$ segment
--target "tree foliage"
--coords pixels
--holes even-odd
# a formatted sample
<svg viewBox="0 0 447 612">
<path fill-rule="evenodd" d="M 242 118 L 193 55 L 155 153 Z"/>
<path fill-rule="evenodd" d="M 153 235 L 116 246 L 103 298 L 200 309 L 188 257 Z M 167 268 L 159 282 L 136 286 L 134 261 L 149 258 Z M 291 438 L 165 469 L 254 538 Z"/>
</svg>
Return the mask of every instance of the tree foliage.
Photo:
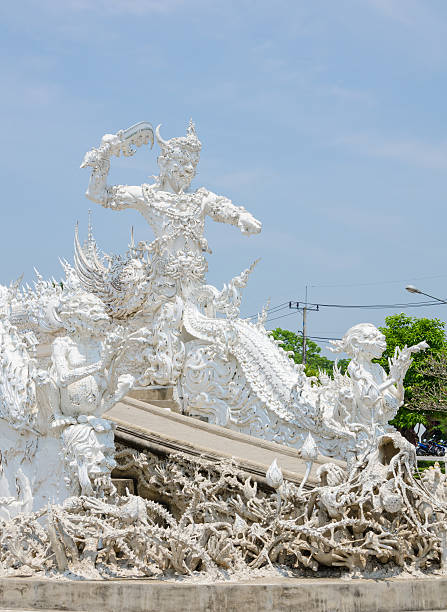
<svg viewBox="0 0 447 612">
<path fill-rule="evenodd" d="M 321 347 L 311 340 L 306 339 L 306 360 L 305 373 L 309 376 L 317 376 L 321 369 L 331 375 L 332 374 L 334 362 L 321 354 Z M 272 331 L 272 335 L 275 340 L 280 341 L 280 345 L 284 350 L 293 352 L 293 358 L 296 364 L 302 364 L 302 359 L 303 337 L 291 331 L 279 328 Z"/>
<path fill-rule="evenodd" d="M 386 325 L 379 329 L 386 336 L 387 348 L 379 362 L 388 372 L 388 358 L 392 356 L 396 347 L 411 346 L 424 340 L 428 343 L 430 348 L 413 356 L 413 361 L 404 379 L 405 397 L 405 404 L 399 410 L 396 417 L 390 422 L 402 432 L 412 429 L 418 423 L 422 423 L 428 428 L 436 417 L 432 410 L 436 405 L 435 401 L 429 405 L 428 396 L 433 396 L 434 392 L 439 389 L 440 380 L 439 375 L 439 370 L 429 375 L 434 363 L 443 362 L 447 368 L 447 343 L 444 329 L 446 324 L 437 318 L 432 319 L 411 317 L 402 313 L 387 317 L 385 321 Z"/>
</svg>

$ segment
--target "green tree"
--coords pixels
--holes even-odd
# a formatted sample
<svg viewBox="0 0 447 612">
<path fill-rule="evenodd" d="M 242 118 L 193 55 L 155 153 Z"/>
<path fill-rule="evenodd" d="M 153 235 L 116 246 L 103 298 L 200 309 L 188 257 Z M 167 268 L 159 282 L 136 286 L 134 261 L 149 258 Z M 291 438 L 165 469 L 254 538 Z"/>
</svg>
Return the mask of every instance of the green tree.
<svg viewBox="0 0 447 612">
<path fill-rule="evenodd" d="M 416 344 L 424 340 L 428 343 L 430 348 L 413 356 L 413 361 L 404 379 L 405 397 L 405 402 L 391 423 L 404 434 L 409 432 L 417 423 L 421 423 L 428 427 L 437 419 L 436 411 L 427 410 L 427 402 L 423 399 L 439 388 L 439 377 L 435 372 L 432 376 L 428 375 L 429 370 L 432 370 L 433 360 L 437 361 L 447 354 L 447 343 L 444 329 L 446 324 L 437 318 L 432 319 L 411 317 L 403 313 L 386 317 L 384 326 L 379 328 L 386 337 L 387 348 L 379 362 L 388 372 L 388 358 L 393 355 L 396 346 L 402 347 Z"/>
<path fill-rule="evenodd" d="M 332 375 L 334 362 L 321 354 L 321 347 L 311 340 L 307 339 L 306 344 L 306 360 L 305 373 L 309 376 L 317 376 L 320 369 Z M 294 332 L 279 328 L 272 331 L 272 335 L 275 340 L 280 341 L 280 345 L 284 350 L 293 352 L 293 358 L 296 364 L 302 363 L 302 359 L 303 337 Z"/>
</svg>

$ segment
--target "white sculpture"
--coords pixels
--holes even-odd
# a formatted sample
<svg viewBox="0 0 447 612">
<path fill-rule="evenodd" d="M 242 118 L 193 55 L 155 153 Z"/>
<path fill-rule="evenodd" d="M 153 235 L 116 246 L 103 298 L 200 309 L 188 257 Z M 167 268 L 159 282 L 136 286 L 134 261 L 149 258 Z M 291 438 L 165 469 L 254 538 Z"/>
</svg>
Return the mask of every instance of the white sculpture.
<svg viewBox="0 0 447 612">
<path fill-rule="evenodd" d="M 371 360 L 381 356 L 386 346 L 383 335 L 371 324 L 355 325 L 334 348 L 351 356 L 347 375 L 335 368 L 333 377 L 309 378 L 264 330 L 264 311 L 256 324 L 239 318 L 241 296 L 254 264 L 219 290 L 205 282 L 207 242 L 203 235 L 205 216 L 237 226 L 244 234 L 257 234 L 262 226 L 250 213 L 203 188 L 187 193 L 197 166 L 201 146 L 191 122 L 186 136 L 166 141 L 155 131 L 162 153 L 159 158 L 160 174 L 153 185 L 108 187 L 106 181 L 112 155 L 133 155 L 136 146 L 154 142 L 154 132 L 147 122 L 103 138 L 100 147 L 86 154 L 83 164 L 93 167 L 87 196 L 109 209 L 137 208 L 155 231 L 154 242 L 131 243 L 126 256 L 100 256 L 90 228 L 87 242 L 82 246 L 76 229 L 74 267 L 63 261 L 65 279 L 60 283 L 37 276 L 34 288 L 0 287 L 0 576 L 25 566 L 34 572 L 68 572 L 88 577 L 162 574 L 171 569 L 179 573 L 257 568 L 275 562 L 316 569 L 322 566 L 361 568 L 369 561 L 447 569 L 445 517 L 447 512 L 446 482 L 437 467 L 416 483 L 414 449 L 387 424 L 403 401 L 403 380 L 414 352 L 427 348 L 425 343 L 395 351 L 387 374 Z M 112 425 L 103 415 L 131 389 L 163 385 L 176 387 L 184 412 L 253 435 L 298 447 L 308 466 L 300 488 L 286 481 L 275 461 L 265 477 L 275 494 L 259 490 L 231 464 L 214 465 L 177 456 L 164 462 L 125 448 L 115 454 Z M 112 470 L 132 470 L 142 496 L 153 498 L 158 494 L 169 507 L 138 496 L 119 497 L 110 478 Z M 348 459 L 348 474 L 338 465 L 326 464 L 319 468 L 320 486 L 307 493 L 305 485 L 317 453 Z"/>
<path fill-rule="evenodd" d="M 242 291 L 255 264 L 232 280 L 220 291 L 204 282 L 207 265 L 203 252 L 211 252 L 203 235 L 205 216 L 238 226 L 244 234 L 258 233 L 262 226 L 245 209 L 236 207 L 227 199 L 201 188 L 190 194 L 187 190 L 196 171 L 201 146 L 191 121 L 186 136 L 164 141 L 157 127 L 155 135 L 162 152 L 158 159 L 160 174 L 153 185 L 109 187 L 106 182 L 111 155 L 126 147 L 126 134 L 131 133 L 134 140 L 137 127 L 103 137 L 100 147 L 87 153 L 82 165 L 93 168 L 86 196 L 105 207 L 114 209 L 135 208 L 142 214 L 157 236 L 152 243 L 131 244 L 127 260 L 107 259 L 109 263 L 101 263 L 93 238 L 83 249 L 76 236 L 76 270 L 84 287 L 102 298 L 112 318 L 123 321 L 141 333 L 145 365 L 137 364 L 140 371 L 131 371 L 137 386 L 166 385 L 176 386 L 185 412 L 249 434 L 301 448 L 310 431 L 321 452 L 331 456 L 350 459 L 376 437 L 389 429 L 387 424 L 403 401 L 402 380 L 411 361 L 411 353 L 424 348 L 422 344 L 394 355 L 389 377 L 370 360 L 384 351 L 384 338 L 373 326 L 361 325 L 351 329 L 337 348 L 348 352 L 352 358 L 350 376 L 320 377 L 320 386 L 304 375 L 303 368 L 294 364 L 264 329 L 262 318 L 255 325 L 238 317 Z M 153 143 L 149 124 L 143 122 L 141 129 Z"/>
<path fill-rule="evenodd" d="M 375 450 L 361 458 L 348 473 L 335 464 L 325 464 L 319 468 L 319 485 L 305 492 L 283 478 L 277 464 L 269 469 L 272 490 L 259 489 L 230 462 L 212 463 L 200 458 L 178 455 L 163 461 L 153 455 L 121 447 L 117 453 L 118 470 L 131 471 L 138 482 L 138 489 L 145 498 L 129 495 L 111 501 L 88 497 L 71 497 L 62 505 L 46 507 L 37 513 L 22 514 L 7 522 L 0 521 L 0 575 L 29 574 L 92 578 L 187 575 L 200 571 L 210 579 L 231 577 L 248 579 L 257 569 L 278 564 L 280 574 L 284 576 L 284 567 L 300 570 L 332 569 L 378 577 L 399 573 L 446 571 L 443 539 L 447 511 L 446 498 L 447 487 L 438 467 L 431 470 L 421 483 L 413 478 L 416 459 L 414 447 L 395 432 L 378 438 Z M 162 504 L 150 499 L 161 495 Z"/>
<path fill-rule="evenodd" d="M 100 417 L 127 393 L 133 382 L 132 375 L 117 375 L 115 363 L 125 343 L 122 330 L 115 330 L 100 299 L 84 291 L 70 268 L 66 265 L 67 277 L 63 287 L 54 283 L 46 283 L 39 278 L 34 291 L 26 289 L 20 293 L 17 287 L 1 288 L 0 323 L 1 346 L 0 357 L 0 419 L 0 516 L 11 517 L 25 508 L 29 510 L 38 509 L 45 503 L 63 501 L 68 495 L 87 494 L 103 495 L 113 493 L 110 475 L 114 465 L 113 431 L 110 422 Z M 38 337 L 50 344 L 49 354 L 37 357 Z"/>
</svg>

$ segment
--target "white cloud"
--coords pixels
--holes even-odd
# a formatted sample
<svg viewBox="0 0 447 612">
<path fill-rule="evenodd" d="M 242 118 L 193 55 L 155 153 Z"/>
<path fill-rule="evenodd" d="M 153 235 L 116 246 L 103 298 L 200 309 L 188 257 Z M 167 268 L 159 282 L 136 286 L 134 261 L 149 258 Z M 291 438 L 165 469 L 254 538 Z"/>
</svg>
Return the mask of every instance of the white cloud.
<svg viewBox="0 0 447 612">
<path fill-rule="evenodd" d="M 404 0 L 403 2 L 400 0 L 367 0 L 368 4 L 382 16 L 406 26 L 411 26 L 415 24 L 415 13 L 420 12 L 424 9 L 418 5 L 419 3 L 412 0 Z"/>
<path fill-rule="evenodd" d="M 419 37 L 426 39 L 431 44 L 433 40 L 441 38 L 443 43 L 447 28 L 447 24 L 444 11 L 430 10 L 430 3 L 419 0 L 367 0 L 368 4 L 381 16 L 402 26 L 412 31 L 413 35 L 416 31 Z"/>
<path fill-rule="evenodd" d="M 86 11 L 99 13 L 118 14 L 130 14 L 137 15 L 153 13 L 169 13 L 184 5 L 187 0 L 64 0 L 63 4 L 53 0 L 46 0 L 46 8 L 51 10 L 63 7 L 64 13 L 68 10 L 77 11 Z"/>
<path fill-rule="evenodd" d="M 376 101 L 375 97 L 369 92 L 340 85 L 334 85 L 327 88 L 327 94 L 336 98 L 344 102 L 348 102 L 359 103 L 363 105 L 365 104 L 369 106 L 375 105 Z"/>
<path fill-rule="evenodd" d="M 420 142 L 413 140 L 395 140 L 370 134 L 354 134 L 340 138 L 336 141 L 336 145 L 345 147 L 359 153 L 373 157 L 391 159 L 414 166 L 439 170 L 447 170 L 447 142 L 435 143 Z"/>
</svg>

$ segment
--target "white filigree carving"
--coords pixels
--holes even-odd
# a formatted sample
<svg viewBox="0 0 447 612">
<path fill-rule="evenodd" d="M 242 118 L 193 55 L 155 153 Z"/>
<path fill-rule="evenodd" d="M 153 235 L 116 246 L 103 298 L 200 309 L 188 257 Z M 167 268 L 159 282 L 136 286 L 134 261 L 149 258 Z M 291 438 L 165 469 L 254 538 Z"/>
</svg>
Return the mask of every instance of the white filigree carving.
<svg viewBox="0 0 447 612">
<path fill-rule="evenodd" d="M 62 501 L 70 494 L 91 494 L 104 495 L 113 492 L 110 476 L 113 463 L 114 444 L 110 423 L 100 417 L 126 394 L 134 382 L 132 375 L 118 371 L 120 353 L 129 341 L 130 332 L 113 324 L 106 313 L 104 304 L 98 297 L 83 290 L 73 269 L 65 264 L 67 276 L 64 283 L 45 282 L 39 275 L 34 290 L 26 288 L 21 292 L 1 287 L 0 351 L 0 515 L 8 517 L 26 507 L 30 510 L 40 508 L 43 503 Z M 37 335 L 49 343 L 48 351 L 41 355 L 36 351 Z"/>
<path fill-rule="evenodd" d="M 153 229 L 155 240 L 135 245 L 132 238 L 126 257 L 99 255 L 90 226 L 88 240 L 82 247 L 76 229 L 74 267 L 62 261 L 66 279 L 45 281 L 38 273 L 34 287 L 0 287 L 0 575 L 23 569 L 55 575 L 62 572 L 91 577 L 177 573 L 233 571 L 248 572 L 272 563 L 315 569 L 322 567 L 364 568 L 367 563 L 446 569 L 446 480 L 437 466 L 415 481 L 415 450 L 387 424 L 404 400 L 403 380 L 414 353 L 427 347 L 426 342 L 396 350 L 387 373 L 371 360 L 381 356 L 385 348 L 383 335 L 371 324 L 353 326 L 333 348 L 351 356 L 348 372 L 309 378 L 264 330 L 265 310 L 256 323 L 239 318 L 241 295 L 255 264 L 218 289 L 206 283 L 208 244 L 204 236 L 206 217 L 236 226 L 245 234 L 257 234 L 262 226 L 248 211 L 203 188 L 188 192 L 198 164 L 201 145 L 192 122 L 185 137 L 164 140 L 146 121 L 116 134 L 104 136 L 99 147 L 87 152 L 82 165 L 93 168 L 86 196 L 109 209 L 136 208 Z M 175 456 L 165 461 L 126 449 L 114 454 L 113 428 L 103 415 L 131 389 L 155 386 L 176 387 L 184 412 L 236 430 L 299 448 L 308 468 L 299 488 L 286 480 L 274 462 L 265 479 L 275 492 L 254 485 L 233 465 Z M 155 136 L 160 147 L 160 174 L 151 186 L 107 186 L 111 155 L 133 155 L 137 147 L 154 141 Z M 307 478 L 318 453 L 348 460 L 348 471 L 329 462 L 319 468 L 320 486 L 306 492 Z M 111 481 L 112 468 L 137 479 L 140 496 L 119 497 Z"/>
<path fill-rule="evenodd" d="M 297 366 L 267 333 L 260 318 L 256 325 L 238 318 L 242 289 L 246 284 L 254 264 L 219 290 L 205 282 L 207 267 L 204 253 L 211 252 L 204 236 L 204 222 L 207 215 L 218 221 L 236 225 L 245 233 L 258 233 L 262 225 L 241 207 L 236 207 L 226 198 L 213 194 L 203 187 L 190 194 L 188 189 L 197 167 L 201 146 L 191 122 L 186 136 L 165 141 L 158 126 L 155 136 L 162 152 L 159 159 L 160 174 L 153 185 L 131 186 L 107 186 L 107 173 L 102 170 L 102 160 L 108 160 L 122 137 L 106 135 L 102 152 L 94 155 L 90 164 L 94 168 L 86 196 L 106 207 L 118 210 L 136 208 L 155 232 L 155 241 L 140 244 L 114 274 L 99 262 L 95 245 L 82 249 L 76 237 L 76 269 L 84 287 L 102 298 L 112 317 L 123 318 L 131 325 L 145 331 L 147 364 L 144 376 L 139 378 L 139 385 L 166 384 L 178 386 L 184 411 L 249 434 L 301 447 L 310 431 L 322 453 L 350 460 L 372 443 L 373 438 L 389 430 L 387 424 L 403 401 L 402 379 L 411 361 L 411 353 L 425 348 L 420 345 L 396 353 L 390 364 L 390 377 L 370 360 L 384 351 L 384 340 L 376 328 L 364 324 L 351 329 L 334 349 L 347 351 L 352 358 L 348 375 L 343 377 L 336 368 L 333 379 L 321 374 L 319 382 L 305 376 L 302 366 Z M 167 317 L 166 312 L 176 300 L 176 314 Z M 156 335 L 161 323 L 165 326 L 162 337 Z M 153 367 L 154 359 L 162 366 Z"/>
<path fill-rule="evenodd" d="M 86 496 L 69 498 L 63 504 L 44 508 L 38 513 L 23 513 L 11 520 L 0 522 L 0 575 L 29 574 L 96 578 L 187 575 L 197 571 L 210 578 L 251 577 L 262 567 L 293 571 L 333 569 L 379 576 L 388 572 L 446 571 L 442 546 L 447 508 L 445 501 L 446 485 L 435 466 L 421 482 L 413 478 L 416 458 L 414 448 L 395 432 L 378 438 L 375 450 L 365 454 L 348 473 L 335 464 L 324 464 L 319 469 L 320 484 L 306 492 L 283 478 L 280 468 L 274 463 L 267 472 L 267 480 L 272 488 L 261 490 L 231 462 L 212 463 L 203 459 L 176 455 L 164 461 L 153 455 L 123 448 L 117 452 L 117 470 L 135 477 L 141 496 L 128 495 L 111 501 Z"/>
</svg>

